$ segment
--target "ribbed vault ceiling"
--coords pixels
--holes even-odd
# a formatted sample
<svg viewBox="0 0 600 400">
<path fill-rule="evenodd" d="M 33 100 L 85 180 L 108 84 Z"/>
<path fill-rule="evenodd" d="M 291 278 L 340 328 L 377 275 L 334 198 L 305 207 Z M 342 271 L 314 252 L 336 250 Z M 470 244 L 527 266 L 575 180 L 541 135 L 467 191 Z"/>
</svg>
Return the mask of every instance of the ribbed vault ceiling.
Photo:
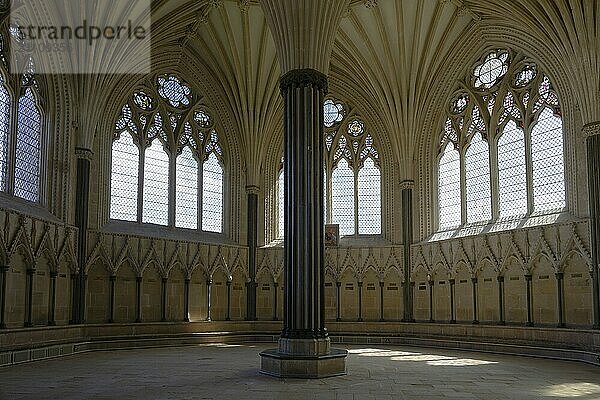
<svg viewBox="0 0 600 400">
<path fill-rule="evenodd" d="M 369 111 L 367 115 L 389 138 L 400 165 L 407 167 L 412 165 L 418 137 L 422 132 L 426 109 L 433 100 L 436 79 L 448 66 L 449 55 L 458 45 L 465 47 L 465 36 L 476 27 L 491 24 L 522 31 L 547 43 L 568 64 L 581 97 L 582 118 L 590 122 L 600 120 L 600 63 L 600 0 L 353 0 L 339 27 L 334 44 L 330 69 L 333 96 L 341 92 L 346 97 L 356 96 L 355 105 Z M 250 0 L 161 0 L 153 2 L 153 63 L 162 67 L 180 65 L 184 56 L 204 70 L 202 75 L 212 77 L 238 130 L 236 134 L 244 148 L 248 184 L 258 184 L 266 149 L 272 140 L 281 140 L 283 106 L 279 94 L 278 81 L 280 70 L 275 44 L 259 2 Z M 118 83 L 110 86 L 121 90 Z"/>
</svg>

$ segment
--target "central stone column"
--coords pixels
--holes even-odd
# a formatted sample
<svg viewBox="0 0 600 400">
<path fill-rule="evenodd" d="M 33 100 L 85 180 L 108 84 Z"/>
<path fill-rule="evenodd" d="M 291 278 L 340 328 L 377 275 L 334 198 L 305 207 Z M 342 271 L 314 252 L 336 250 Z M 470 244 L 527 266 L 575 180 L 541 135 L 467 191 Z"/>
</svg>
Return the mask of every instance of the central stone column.
<svg viewBox="0 0 600 400">
<path fill-rule="evenodd" d="M 284 327 L 276 349 L 261 352 L 261 373 L 280 377 L 319 378 L 346 374 L 345 361 L 348 351 L 330 348 L 330 340 L 324 322 L 324 254 L 323 177 L 323 104 L 327 86 L 327 76 L 313 69 L 296 69 L 282 76 L 280 83 L 285 106 L 284 124 L 285 132 L 284 144 L 285 196 Z"/>
</svg>

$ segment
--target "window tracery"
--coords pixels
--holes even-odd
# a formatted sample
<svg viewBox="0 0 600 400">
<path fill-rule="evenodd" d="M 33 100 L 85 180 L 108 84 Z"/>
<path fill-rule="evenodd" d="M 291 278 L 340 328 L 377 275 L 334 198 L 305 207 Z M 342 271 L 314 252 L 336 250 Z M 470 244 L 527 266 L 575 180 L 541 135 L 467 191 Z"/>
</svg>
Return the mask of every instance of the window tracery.
<svg viewBox="0 0 600 400">
<path fill-rule="evenodd" d="M 31 55 L 31 49 L 16 26 L 12 25 L 5 31 L 0 31 L 0 186 L 0 192 L 4 192 L 32 203 L 38 203 L 42 202 L 41 193 L 41 184 L 44 164 L 42 158 L 43 146 L 43 114 L 40 104 L 40 91 L 36 73 L 35 63 Z M 8 74 L 8 57 L 9 43 L 15 46 L 12 50 L 18 74 Z M 13 41 L 5 40 L 8 36 L 13 37 Z"/>
<path fill-rule="evenodd" d="M 549 79 L 532 60 L 508 50 L 500 49 L 489 52 L 474 67 L 471 73 L 452 97 L 448 107 L 440 141 L 438 164 L 438 230 L 445 231 L 473 224 L 485 224 L 496 221 L 521 219 L 528 216 L 558 212 L 565 208 L 564 164 L 562 118 L 558 96 Z"/>
<path fill-rule="evenodd" d="M 112 151 L 111 195 L 110 217 L 112 219 L 223 233 L 223 192 L 224 176 L 223 150 L 211 116 L 202 103 L 201 97 L 175 75 L 161 75 L 152 80 L 147 81 L 133 93 L 129 101 L 124 105 L 116 123 Z"/>
<path fill-rule="evenodd" d="M 324 139 L 325 156 L 324 177 L 324 215 L 326 223 L 340 224 L 340 236 L 357 235 L 381 235 L 382 224 L 381 203 L 381 177 L 380 156 L 373 138 L 362 119 L 355 115 L 349 115 L 344 103 L 328 98 L 324 103 L 325 124 Z M 283 171 L 281 166 L 277 188 L 279 221 L 278 226 L 278 237 L 283 239 Z"/>
</svg>

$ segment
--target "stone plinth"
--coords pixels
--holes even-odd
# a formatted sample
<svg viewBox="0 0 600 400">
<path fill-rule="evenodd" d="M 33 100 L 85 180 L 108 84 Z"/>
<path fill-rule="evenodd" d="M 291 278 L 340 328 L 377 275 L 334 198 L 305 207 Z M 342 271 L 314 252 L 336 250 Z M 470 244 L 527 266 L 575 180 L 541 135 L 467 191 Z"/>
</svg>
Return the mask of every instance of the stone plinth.
<svg viewBox="0 0 600 400">
<path fill-rule="evenodd" d="M 260 373 L 280 378 L 303 378 L 307 379 L 324 378 L 338 376 L 346 374 L 346 358 L 348 353 L 346 350 L 334 348 L 330 350 L 329 354 L 313 356 L 288 355 L 279 353 L 277 349 L 272 349 L 264 351 L 260 353 L 261 361 Z"/>
</svg>

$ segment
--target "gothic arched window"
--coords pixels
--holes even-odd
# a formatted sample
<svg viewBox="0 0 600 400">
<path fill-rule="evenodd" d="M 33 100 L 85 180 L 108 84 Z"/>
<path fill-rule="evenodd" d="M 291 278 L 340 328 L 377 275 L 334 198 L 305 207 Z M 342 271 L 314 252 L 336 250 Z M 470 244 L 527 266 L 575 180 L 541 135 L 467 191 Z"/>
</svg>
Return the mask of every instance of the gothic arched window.
<svg viewBox="0 0 600 400">
<path fill-rule="evenodd" d="M 222 233 L 223 228 L 224 206 L 223 186 L 224 182 L 223 151 L 211 117 L 202 104 L 202 98 L 191 90 L 191 88 L 174 75 L 160 75 L 155 80 L 146 82 L 136 90 L 122 110 L 117 122 L 112 149 L 111 198 L 110 219 L 152 224 Z"/>
<path fill-rule="evenodd" d="M 489 52 L 473 69 L 471 74 L 454 94 L 448 108 L 439 150 L 438 175 L 438 230 L 444 231 L 475 224 L 482 225 L 498 221 L 518 221 L 527 217 L 557 213 L 565 208 L 565 192 L 562 117 L 558 96 L 546 75 L 542 73 L 534 62 L 522 55 L 501 49 Z"/>
<path fill-rule="evenodd" d="M 361 235 L 378 235 L 382 233 L 381 189 L 381 174 L 379 153 L 375 146 L 373 136 L 368 131 L 363 121 L 355 115 L 349 116 L 345 105 L 332 99 L 327 99 L 324 103 L 325 149 L 324 182 L 324 213 L 325 223 L 340 225 L 340 236 Z M 278 237 L 283 238 L 284 221 L 283 216 L 283 170 L 280 170 L 278 187 L 278 210 L 279 216 Z"/>
<path fill-rule="evenodd" d="M 5 34 L 0 33 L 0 192 L 4 192 L 33 203 L 41 203 L 41 184 L 43 169 L 42 155 L 43 151 L 43 114 L 39 104 L 40 100 L 38 84 L 35 72 L 35 66 L 33 58 L 28 53 L 28 47 L 17 28 L 10 27 L 9 33 L 12 37 L 11 43 L 19 48 L 12 48 L 16 55 L 15 63 L 20 73 L 14 74 L 8 74 L 6 50 L 7 43 Z"/>
</svg>

